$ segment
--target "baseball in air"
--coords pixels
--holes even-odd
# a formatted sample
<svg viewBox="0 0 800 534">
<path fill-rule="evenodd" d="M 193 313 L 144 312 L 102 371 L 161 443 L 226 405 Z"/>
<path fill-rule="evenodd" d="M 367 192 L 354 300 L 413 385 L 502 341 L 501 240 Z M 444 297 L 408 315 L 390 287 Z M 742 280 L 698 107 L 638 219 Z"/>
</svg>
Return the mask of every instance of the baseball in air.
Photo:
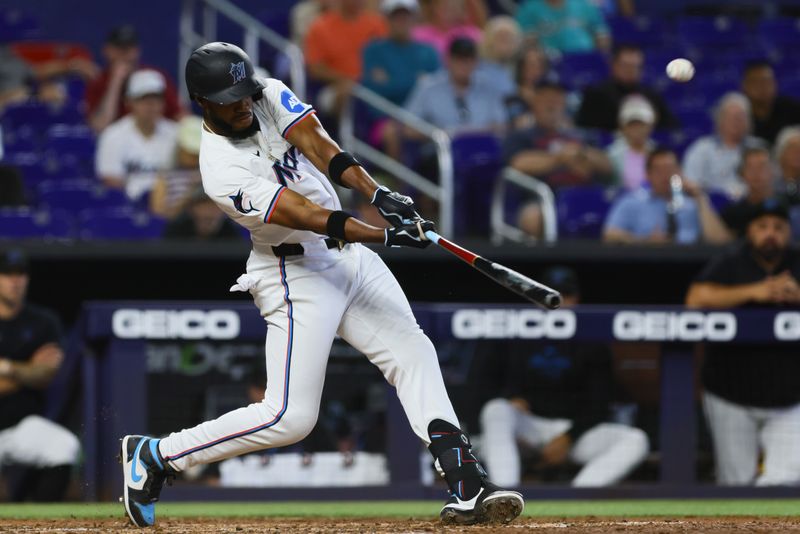
<svg viewBox="0 0 800 534">
<path fill-rule="evenodd" d="M 669 62 L 666 68 L 666 72 L 669 78 L 675 81 L 682 82 L 686 82 L 692 79 L 695 73 L 695 69 L 692 63 L 688 59 L 682 58 L 678 58 Z"/>
</svg>

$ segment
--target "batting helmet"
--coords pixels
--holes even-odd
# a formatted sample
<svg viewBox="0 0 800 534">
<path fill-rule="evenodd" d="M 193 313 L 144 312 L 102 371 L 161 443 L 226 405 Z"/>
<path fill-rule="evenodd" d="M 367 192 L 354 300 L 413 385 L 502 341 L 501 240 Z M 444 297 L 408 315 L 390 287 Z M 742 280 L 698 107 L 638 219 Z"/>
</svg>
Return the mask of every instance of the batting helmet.
<svg viewBox="0 0 800 534">
<path fill-rule="evenodd" d="M 202 46 L 193 52 L 188 61 L 185 69 L 187 88 L 192 99 L 199 97 L 220 104 L 230 104 L 248 96 L 259 96 L 265 86 L 254 74 L 254 66 L 248 55 L 240 47 L 224 42 L 213 42 Z"/>
</svg>

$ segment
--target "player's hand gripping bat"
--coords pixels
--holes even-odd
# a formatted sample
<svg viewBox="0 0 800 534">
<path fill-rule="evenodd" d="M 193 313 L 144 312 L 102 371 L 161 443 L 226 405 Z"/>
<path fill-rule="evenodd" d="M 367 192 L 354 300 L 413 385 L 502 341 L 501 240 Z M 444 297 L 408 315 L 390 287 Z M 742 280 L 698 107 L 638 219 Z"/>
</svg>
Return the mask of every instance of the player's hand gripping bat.
<svg viewBox="0 0 800 534">
<path fill-rule="evenodd" d="M 545 285 L 535 281 L 513 270 L 484 258 L 449 241 L 430 229 L 424 235 L 431 241 L 470 265 L 504 287 L 520 295 L 533 303 L 549 309 L 557 309 L 561 303 L 561 296 L 559 292 Z"/>
</svg>

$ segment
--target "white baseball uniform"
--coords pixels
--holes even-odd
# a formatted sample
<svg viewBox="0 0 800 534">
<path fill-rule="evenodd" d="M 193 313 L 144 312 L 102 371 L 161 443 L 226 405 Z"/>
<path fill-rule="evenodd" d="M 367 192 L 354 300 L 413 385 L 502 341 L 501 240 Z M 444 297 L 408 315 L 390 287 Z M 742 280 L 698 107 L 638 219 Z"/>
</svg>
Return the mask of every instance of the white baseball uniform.
<svg viewBox="0 0 800 534">
<path fill-rule="evenodd" d="M 322 235 L 279 226 L 269 221 L 284 190 L 289 189 L 328 209 L 341 209 L 334 187 L 286 138 L 292 127 L 314 112 L 311 107 L 299 101 L 281 81 L 266 78 L 262 98 L 254 102 L 254 111 L 261 130 L 247 139 L 235 140 L 204 130 L 200 153 L 200 166 L 205 192 L 235 221 L 249 229 L 254 246 L 247 263 L 247 271 L 234 287 L 249 290 L 267 323 L 266 360 L 268 383 L 264 400 L 163 438 L 159 445 L 162 456 L 178 471 L 193 465 L 217 461 L 256 450 L 287 445 L 299 441 L 309 433 L 316 423 L 328 356 L 334 337 L 338 334 L 378 366 L 390 384 L 394 385 L 414 432 L 428 444 L 427 427 L 432 420 L 441 419 L 457 426 L 458 421 L 446 392 L 433 345 L 417 324 L 408 302 L 395 278 L 377 255 L 359 243 L 329 250 Z M 305 254 L 277 257 L 271 247 L 287 243 L 301 243 Z"/>
</svg>

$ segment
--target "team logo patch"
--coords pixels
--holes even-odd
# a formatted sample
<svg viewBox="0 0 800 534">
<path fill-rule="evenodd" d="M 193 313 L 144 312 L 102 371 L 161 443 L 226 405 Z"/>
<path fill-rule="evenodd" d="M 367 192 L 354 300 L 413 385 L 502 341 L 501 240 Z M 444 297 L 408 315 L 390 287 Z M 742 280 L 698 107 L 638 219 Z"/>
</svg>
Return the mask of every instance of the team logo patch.
<svg viewBox="0 0 800 534">
<path fill-rule="evenodd" d="M 246 77 L 246 73 L 244 61 L 236 63 L 231 63 L 230 70 L 229 72 L 233 78 L 233 83 L 235 84 L 241 81 Z"/>
<path fill-rule="evenodd" d="M 288 90 L 284 90 L 281 94 L 281 100 L 282 104 L 289 112 L 296 113 L 303 111 L 304 105 L 292 92 Z"/>
<path fill-rule="evenodd" d="M 240 189 L 236 195 L 229 196 L 233 203 L 235 209 L 243 214 L 248 214 L 254 211 L 257 211 L 249 200 L 245 199 L 244 194 Z M 245 201 L 250 206 L 244 207 Z"/>
</svg>

